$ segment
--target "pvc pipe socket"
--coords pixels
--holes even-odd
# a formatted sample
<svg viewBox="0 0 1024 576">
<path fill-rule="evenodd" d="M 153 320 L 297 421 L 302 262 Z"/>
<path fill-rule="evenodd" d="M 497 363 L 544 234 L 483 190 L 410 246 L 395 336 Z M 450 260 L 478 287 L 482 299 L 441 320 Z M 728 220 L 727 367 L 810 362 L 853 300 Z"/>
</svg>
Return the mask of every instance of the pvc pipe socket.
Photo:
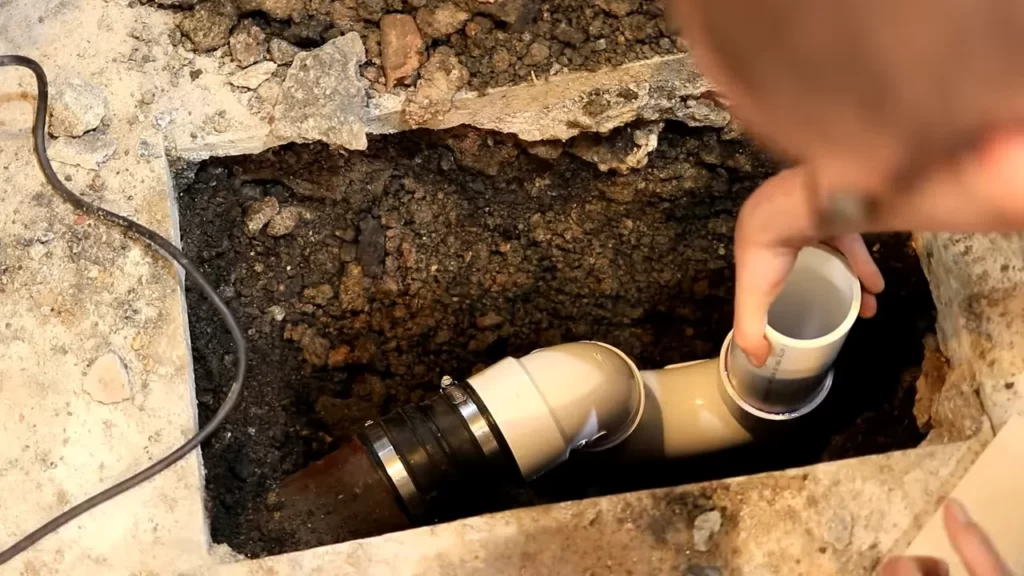
<svg viewBox="0 0 1024 576">
<path fill-rule="evenodd" d="M 625 457 L 646 459 L 686 457 L 732 448 L 751 441 L 753 436 L 805 415 L 817 408 L 828 394 L 832 384 L 832 365 L 858 315 L 861 301 L 861 285 L 845 259 L 831 248 L 817 246 L 806 248 L 800 252 L 793 270 L 769 311 L 766 335 L 772 346 L 772 354 L 764 367 L 754 367 L 732 341 L 733 335 L 729 332 L 718 358 L 670 366 L 660 370 L 642 371 L 647 393 L 645 412 L 637 429 L 618 449 Z"/>
</svg>

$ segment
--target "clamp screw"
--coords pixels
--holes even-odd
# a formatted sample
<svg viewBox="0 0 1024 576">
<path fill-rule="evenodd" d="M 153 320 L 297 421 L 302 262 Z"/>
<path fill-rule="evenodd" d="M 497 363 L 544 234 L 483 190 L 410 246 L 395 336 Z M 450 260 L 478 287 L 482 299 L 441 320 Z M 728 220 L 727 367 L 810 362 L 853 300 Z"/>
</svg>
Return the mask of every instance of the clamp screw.
<svg viewBox="0 0 1024 576">
<path fill-rule="evenodd" d="M 442 377 L 440 384 L 442 391 L 455 385 L 455 380 L 451 377 L 446 375 Z"/>
</svg>

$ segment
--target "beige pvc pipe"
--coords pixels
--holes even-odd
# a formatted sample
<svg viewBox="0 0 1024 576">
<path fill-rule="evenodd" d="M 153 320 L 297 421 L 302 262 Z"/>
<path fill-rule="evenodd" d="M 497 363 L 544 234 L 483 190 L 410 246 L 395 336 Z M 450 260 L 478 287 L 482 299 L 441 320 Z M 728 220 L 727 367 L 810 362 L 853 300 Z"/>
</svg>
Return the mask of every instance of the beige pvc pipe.
<svg viewBox="0 0 1024 576">
<path fill-rule="evenodd" d="M 645 411 L 636 429 L 616 450 L 629 458 L 651 459 L 685 457 L 728 449 L 751 441 L 751 434 L 734 418 L 722 396 L 722 373 L 719 358 L 670 366 L 660 370 L 641 371 L 646 391 Z"/>
</svg>

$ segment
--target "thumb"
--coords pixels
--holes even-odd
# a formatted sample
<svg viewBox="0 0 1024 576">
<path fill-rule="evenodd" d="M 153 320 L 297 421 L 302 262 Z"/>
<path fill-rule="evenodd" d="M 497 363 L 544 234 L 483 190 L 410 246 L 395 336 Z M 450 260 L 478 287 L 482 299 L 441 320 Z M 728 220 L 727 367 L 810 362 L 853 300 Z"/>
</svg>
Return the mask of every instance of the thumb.
<svg viewBox="0 0 1024 576">
<path fill-rule="evenodd" d="M 734 341 L 755 366 L 763 366 L 772 351 L 765 335 L 769 307 L 782 288 L 795 263 L 800 246 L 813 241 L 810 228 L 806 197 L 803 191 L 805 177 L 801 169 L 789 169 L 767 180 L 747 199 L 738 216 L 735 231 L 736 294 L 735 299 Z"/>
<path fill-rule="evenodd" d="M 751 246 L 742 248 L 738 244 L 736 258 L 737 274 L 735 304 L 734 331 L 734 342 L 748 357 L 752 364 L 759 367 L 765 364 L 771 352 L 771 347 L 765 335 L 768 312 L 771 304 L 780 291 L 796 260 L 797 251 L 791 248 L 766 246 Z"/>
</svg>

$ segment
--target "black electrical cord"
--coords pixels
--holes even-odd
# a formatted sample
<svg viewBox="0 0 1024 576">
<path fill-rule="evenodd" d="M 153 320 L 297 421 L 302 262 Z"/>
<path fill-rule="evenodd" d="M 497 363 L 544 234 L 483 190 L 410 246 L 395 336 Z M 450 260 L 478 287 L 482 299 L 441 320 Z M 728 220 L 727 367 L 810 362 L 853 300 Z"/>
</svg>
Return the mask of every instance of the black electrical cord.
<svg viewBox="0 0 1024 576">
<path fill-rule="evenodd" d="M 64 525 L 90 510 L 147 481 L 181 460 L 212 435 L 238 402 L 246 372 L 247 356 L 246 344 L 240 329 L 228 308 L 190 259 L 169 241 L 153 230 L 126 217 L 107 210 L 89 202 L 77 195 L 63 184 L 53 169 L 46 150 L 45 128 L 48 108 L 48 83 L 44 70 L 35 60 L 17 55 L 0 55 L 0 67 L 14 66 L 29 69 L 36 77 L 38 94 L 33 130 L 35 155 L 47 181 L 63 199 L 79 211 L 125 229 L 149 242 L 181 266 L 215 307 L 229 330 L 236 348 L 236 373 L 225 400 L 214 416 L 192 437 L 172 452 L 134 475 L 87 499 L 55 517 L 0 553 L 0 566 L 6 563 Z"/>
</svg>

